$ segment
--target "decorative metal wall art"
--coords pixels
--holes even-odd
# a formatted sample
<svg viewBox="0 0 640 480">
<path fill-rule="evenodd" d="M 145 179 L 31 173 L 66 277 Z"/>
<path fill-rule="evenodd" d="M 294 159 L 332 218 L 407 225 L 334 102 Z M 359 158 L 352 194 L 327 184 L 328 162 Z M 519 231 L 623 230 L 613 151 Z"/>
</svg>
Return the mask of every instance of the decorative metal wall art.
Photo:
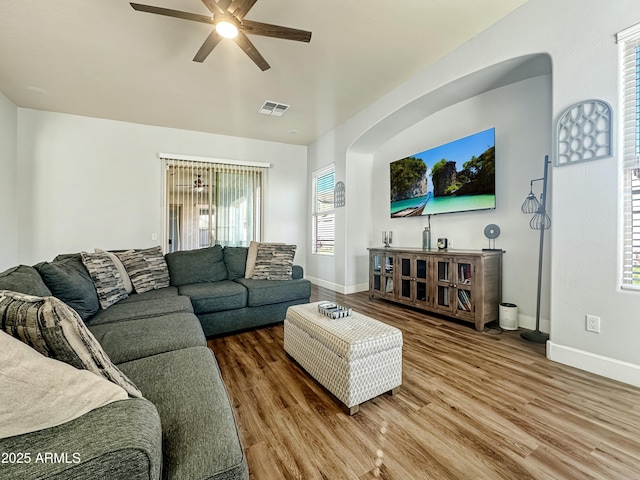
<svg viewBox="0 0 640 480">
<path fill-rule="evenodd" d="M 612 113 L 610 105 L 603 100 L 584 100 L 568 108 L 559 119 L 557 127 L 557 137 L 558 145 L 556 165 L 562 166 L 609 157 L 612 155 L 612 131 L 611 127 Z"/>
<path fill-rule="evenodd" d="M 334 207 L 336 208 L 345 206 L 345 194 L 346 194 L 344 182 L 340 181 L 335 184 L 334 191 Z"/>
</svg>

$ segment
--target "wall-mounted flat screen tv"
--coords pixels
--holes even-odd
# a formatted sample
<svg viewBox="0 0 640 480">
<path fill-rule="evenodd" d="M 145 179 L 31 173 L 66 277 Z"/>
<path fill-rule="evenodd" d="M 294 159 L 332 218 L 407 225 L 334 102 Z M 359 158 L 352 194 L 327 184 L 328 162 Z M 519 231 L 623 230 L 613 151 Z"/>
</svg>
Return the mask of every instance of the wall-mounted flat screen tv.
<svg viewBox="0 0 640 480">
<path fill-rule="evenodd" d="M 390 209 L 392 218 L 491 209 L 495 208 L 495 127 L 395 161 L 390 164 Z"/>
</svg>

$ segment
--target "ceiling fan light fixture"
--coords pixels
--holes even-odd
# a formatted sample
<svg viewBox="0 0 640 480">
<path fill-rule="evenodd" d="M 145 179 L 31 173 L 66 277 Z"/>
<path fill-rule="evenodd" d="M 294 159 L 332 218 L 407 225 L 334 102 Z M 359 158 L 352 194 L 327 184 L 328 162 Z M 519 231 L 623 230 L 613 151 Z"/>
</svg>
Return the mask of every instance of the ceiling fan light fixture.
<svg viewBox="0 0 640 480">
<path fill-rule="evenodd" d="M 215 23 L 215 29 L 218 34 L 223 37 L 228 39 L 232 39 L 238 36 L 239 29 L 237 24 L 232 18 L 224 17 Z"/>
</svg>

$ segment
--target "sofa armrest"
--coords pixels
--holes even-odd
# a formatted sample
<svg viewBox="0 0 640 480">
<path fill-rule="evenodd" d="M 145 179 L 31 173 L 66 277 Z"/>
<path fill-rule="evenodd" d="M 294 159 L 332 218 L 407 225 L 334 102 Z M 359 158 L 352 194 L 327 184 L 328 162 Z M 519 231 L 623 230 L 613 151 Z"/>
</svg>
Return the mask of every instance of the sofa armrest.
<svg viewBox="0 0 640 480">
<path fill-rule="evenodd" d="M 298 265 L 293 265 L 292 268 L 292 279 L 302 279 L 304 275 L 303 269 L 304 268 Z"/>
<path fill-rule="evenodd" d="M 128 399 L 106 405 L 62 425 L 26 434 L 0 439 L 0 478 L 41 479 L 51 478 L 60 479 L 155 479 L 160 479 L 162 456 L 162 436 L 159 415 L 154 405 L 146 399 Z"/>
</svg>

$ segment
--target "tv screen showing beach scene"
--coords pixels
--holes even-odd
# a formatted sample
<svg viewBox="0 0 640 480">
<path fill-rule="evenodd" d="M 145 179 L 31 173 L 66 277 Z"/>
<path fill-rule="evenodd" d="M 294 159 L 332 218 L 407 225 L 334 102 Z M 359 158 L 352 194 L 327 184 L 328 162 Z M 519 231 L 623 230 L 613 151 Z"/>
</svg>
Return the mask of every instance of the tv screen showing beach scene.
<svg viewBox="0 0 640 480">
<path fill-rule="evenodd" d="M 495 209 L 495 128 L 492 128 L 395 161 L 390 164 L 390 206 L 392 218 L 491 209 Z"/>
</svg>

